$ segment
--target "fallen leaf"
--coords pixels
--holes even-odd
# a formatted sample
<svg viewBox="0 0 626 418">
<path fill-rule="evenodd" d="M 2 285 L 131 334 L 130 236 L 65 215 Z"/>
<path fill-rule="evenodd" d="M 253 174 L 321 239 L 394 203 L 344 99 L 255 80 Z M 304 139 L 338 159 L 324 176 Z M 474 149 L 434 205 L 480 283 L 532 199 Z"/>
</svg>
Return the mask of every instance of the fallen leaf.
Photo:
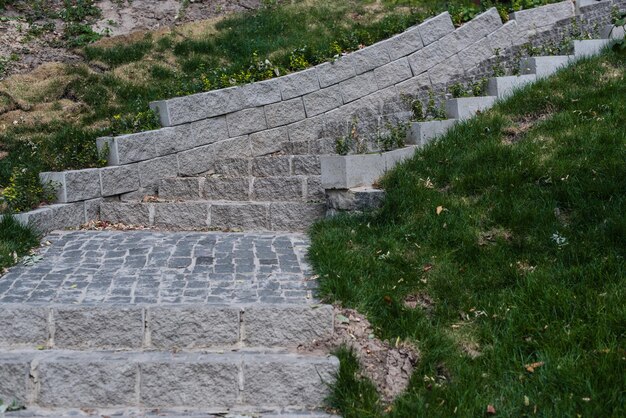
<svg viewBox="0 0 626 418">
<path fill-rule="evenodd" d="M 427 272 L 431 270 L 434 266 L 433 264 L 428 263 L 423 266 L 423 272 Z"/>
<path fill-rule="evenodd" d="M 492 405 L 488 405 L 486 411 L 487 414 L 490 415 L 495 415 L 496 413 L 495 407 Z"/>
<path fill-rule="evenodd" d="M 337 315 L 336 318 L 339 323 L 344 324 L 349 324 L 350 320 L 345 316 L 341 315 Z"/>
<path fill-rule="evenodd" d="M 443 206 L 437 206 L 436 210 L 436 214 L 439 215 L 443 212 L 444 208 Z"/>
<path fill-rule="evenodd" d="M 529 373 L 533 373 L 535 370 L 536 369 L 544 365 L 546 363 L 542 362 L 536 362 L 534 363 L 528 364 L 524 366 L 525 368 Z"/>
<path fill-rule="evenodd" d="M 528 396 L 524 396 L 524 404 L 525 406 L 529 406 L 530 405 L 530 401 Z"/>
</svg>

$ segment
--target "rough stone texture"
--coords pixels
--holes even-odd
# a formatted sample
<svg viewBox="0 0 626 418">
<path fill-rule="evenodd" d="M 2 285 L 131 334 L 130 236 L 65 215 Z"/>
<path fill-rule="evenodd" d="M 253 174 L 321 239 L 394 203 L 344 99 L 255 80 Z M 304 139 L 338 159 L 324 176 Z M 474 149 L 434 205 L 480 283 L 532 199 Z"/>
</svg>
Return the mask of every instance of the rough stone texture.
<svg viewBox="0 0 626 418">
<path fill-rule="evenodd" d="M 341 90 L 337 85 L 332 87 L 323 89 L 309 94 L 303 97 L 307 118 L 309 118 L 336 108 L 343 105 Z"/>
<path fill-rule="evenodd" d="M 408 61 L 414 75 L 418 75 L 426 71 L 440 63 L 448 57 L 455 53 L 456 51 L 449 42 L 445 42 L 441 40 L 415 52 L 415 53 L 408 56 Z"/>
<path fill-rule="evenodd" d="M 111 146 L 110 153 L 114 152 L 113 163 L 117 165 L 127 164 L 154 158 L 157 156 L 156 147 L 156 143 L 166 138 L 169 131 L 171 131 L 167 129 L 158 130 L 119 136 L 113 139 L 114 144 Z"/>
<path fill-rule="evenodd" d="M 251 175 L 255 177 L 289 176 L 291 174 L 290 163 L 291 158 L 288 156 L 275 156 L 271 157 L 259 157 L 252 160 Z"/>
<path fill-rule="evenodd" d="M 306 141 L 316 140 L 320 138 L 324 135 L 325 125 L 325 116 L 323 115 L 314 117 L 310 117 L 304 120 L 288 126 L 289 132 L 289 138 L 292 143 L 296 143 Z M 339 91 L 339 94 L 336 98 L 341 103 L 341 96 Z M 334 90 L 335 95 L 339 90 Z"/>
<path fill-rule="evenodd" d="M 191 177 L 189 178 L 174 178 L 162 180 L 159 186 L 158 193 L 160 198 L 165 199 L 174 199 L 197 200 L 201 199 L 203 197 L 202 190 L 206 179 L 202 177 Z"/>
<path fill-rule="evenodd" d="M 190 124 L 191 135 L 193 139 L 193 146 L 185 149 L 192 148 L 198 146 L 210 144 L 229 138 L 228 129 L 225 117 L 221 117 L 217 117 L 206 119 L 192 123 Z"/>
<path fill-rule="evenodd" d="M 217 160 L 231 158 L 234 156 L 241 157 L 251 157 L 251 148 L 249 136 L 241 136 L 239 137 L 233 138 L 213 144 L 212 146 L 214 150 L 214 155 Z"/>
<path fill-rule="evenodd" d="M 286 148 L 289 141 L 288 129 L 286 126 L 274 129 L 260 132 L 250 135 L 250 140 L 252 148 L 252 155 L 256 157 L 272 154 L 282 151 Z"/>
<path fill-rule="evenodd" d="M 281 100 L 280 81 L 274 79 L 258 82 L 245 85 L 240 88 L 243 98 L 243 107 L 255 107 L 267 105 L 273 103 L 280 102 Z"/>
<path fill-rule="evenodd" d="M 185 360 L 178 362 L 167 361 L 141 364 L 141 373 L 140 402 L 149 407 L 183 406 L 206 407 L 227 406 L 236 404 L 239 386 L 238 377 L 239 367 L 234 357 L 231 361 L 219 359 L 217 355 L 213 355 L 210 362 L 206 361 L 202 362 L 202 356 L 194 361 Z"/>
<path fill-rule="evenodd" d="M 511 18 L 517 22 L 519 30 L 523 32 L 534 31 L 540 30 L 545 27 L 553 25 L 558 21 L 574 17 L 575 11 L 574 3 L 570 1 L 562 1 L 564 2 L 550 4 L 545 6 L 518 11 L 511 14 Z"/>
<path fill-rule="evenodd" d="M 210 200 L 231 200 L 240 201 L 249 200 L 250 196 L 250 182 L 249 178 L 228 178 L 210 177 L 205 180 L 202 196 Z"/>
<path fill-rule="evenodd" d="M 154 205 L 154 220 L 153 224 L 156 226 L 180 229 L 206 228 L 210 226 L 209 210 L 209 205 L 205 202 L 182 202 L 178 203 L 162 203 Z"/>
<path fill-rule="evenodd" d="M 438 40 L 448 34 L 454 31 L 454 26 L 448 12 L 444 12 L 432 18 L 427 20 L 418 26 L 422 41 L 425 46 L 430 44 Z"/>
<path fill-rule="evenodd" d="M 487 35 L 487 39 L 489 43 L 494 50 L 503 50 L 512 47 L 519 35 L 519 29 L 516 20 L 511 20 L 506 23 L 495 31 Z"/>
<path fill-rule="evenodd" d="M 457 44 L 458 50 L 464 49 L 485 37 L 489 34 L 495 31 L 503 25 L 499 14 L 496 8 L 493 7 L 482 13 L 459 28 L 454 33 L 454 37 Z"/>
<path fill-rule="evenodd" d="M 467 71 L 479 65 L 494 55 L 492 47 L 491 47 L 487 38 L 482 38 L 482 39 L 468 47 L 458 53 L 458 56 L 464 70 Z"/>
<path fill-rule="evenodd" d="M 449 119 L 447 120 L 439 120 L 420 122 L 415 122 L 411 124 L 407 137 L 407 143 L 422 146 L 427 144 L 437 137 L 446 133 L 458 120 L 453 119 Z"/>
<path fill-rule="evenodd" d="M 268 204 L 244 203 L 241 204 L 215 204 L 211 205 L 211 226 L 218 228 L 241 228 L 245 230 L 269 230 L 270 222 L 269 223 Z"/>
<path fill-rule="evenodd" d="M 228 114 L 240 110 L 244 107 L 244 95 L 241 87 L 233 87 L 219 90 L 211 91 L 204 93 L 204 97 L 206 110 L 206 117 L 210 117 Z"/>
<path fill-rule="evenodd" d="M 135 388 L 137 377 L 137 366 L 122 359 L 100 360 L 96 358 L 84 361 L 76 361 L 69 356 L 64 359 L 42 360 L 38 366 L 39 393 L 38 404 L 47 407 L 110 407 L 132 405 L 136 404 Z M 73 382 L 69 386 L 68 382 Z"/>
<path fill-rule="evenodd" d="M 393 37 L 383 42 L 383 44 L 389 54 L 391 60 L 395 60 L 415 52 L 423 47 L 423 44 L 419 29 L 418 27 L 413 27 L 408 29 L 404 32 Z"/>
<path fill-rule="evenodd" d="M 320 160 L 319 156 L 295 156 L 292 158 L 293 172 L 294 175 L 321 175 L 321 171 Z"/>
<path fill-rule="evenodd" d="M 390 62 L 389 54 L 385 45 L 381 43 L 378 43 L 359 50 L 349 55 L 357 75 L 365 73 Z"/>
<path fill-rule="evenodd" d="M 82 225 L 85 221 L 85 213 L 84 209 L 85 207 L 83 202 L 75 202 L 77 203 L 51 205 L 46 207 L 49 217 L 42 231 L 48 231 L 57 229 L 61 229 L 69 227 L 76 227 Z"/>
<path fill-rule="evenodd" d="M 85 223 L 93 220 L 100 220 L 100 206 L 104 199 L 94 199 L 92 200 L 88 200 L 84 202 L 85 208 Z M 46 231 L 46 233 L 48 232 L 50 231 Z"/>
<path fill-rule="evenodd" d="M 213 172 L 227 177 L 243 177 L 250 176 L 250 160 L 243 158 L 228 158 L 230 159 L 220 160 L 215 162 L 214 168 Z"/>
<path fill-rule="evenodd" d="M 336 84 L 347 79 L 355 76 L 356 74 L 352 61 L 349 57 L 343 57 L 331 62 L 324 63 L 316 67 L 321 89 L 324 88 Z"/>
<path fill-rule="evenodd" d="M 230 137 L 236 137 L 247 134 L 260 131 L 267 129 L 267 126 L 264 109 L 262 108 L 250 108 L 226 115 Z"/>
<path fill-rule="evenodd" d="M 209 171 L 214 167 L 215 158 L 214 145 L 209 145 L 200 147 L 177 154 L 179 175 L 190 176 Z"/>
<path fill-rule="evenodd" d="M 160 157 L 148 161 L 140 162 L 138 166 L 140 181 L 140 185 L 142 188 L 156 185 L 160 180 L 177 176 L 179 171 L 177 155 L 170 155 L 168 156 Z"/>
<path fill-rule="evenodd" d="M 428 72 L 433 87 L 440 86 L 448 83 L 463 76 L 464 73 L 462 65 L 458 55 L 454 55 L 446 60 L 430 69 Z"/>
<path fill-rule="evenodd" d="M 319 90 L 320 88 L 316 67 L 289 75 L 279 78 L 281 84 L 282 100 L 288 100 L 297 97 Z"/>
<path fill-rule="evenodd" d="M 285 125 L 299 121 L 306 118 L 303 101 L 301 97 L 266 106 L 265 110 L 268 128 L 272 128 Z"/>
<path fill-rule="evenodd" d="M 101 195 L 99 169 L 86 169 L 84 170 L 75 170 L 60 172 L 45 172 L 40 174 L 40 179 L 43 184 L 50 183 L 57 193 L 57 202 L 62 203 L 67 203 L 96 198 Z"/>
<path fill-rule="evenodd" d="M 603 49 L 611 42 L 607 39 L 600 39 L 596 40 L 573 40 L 574 50 L 574 54 L 576 58 L 583 57 L 589 57 L 594 56 L 600 54 Z"/>
<path fill-rule="evenodd" d="M 32 307 L 8 306 L 5 303 L 0 310 L 0 346 L 19 345 L 29 345 L 33 346 L 45 344 L 48 338 L 48 313 L 46 309 L 39 307 Z M 13 280 L 9 278 L 0 278 L 0 293 L 4 293 L 11 292 L 14 296 L 16 303 L 19 299 L 19 295 L 26 295 L 33 291 L 32 281 L 36 281 L 36 276 L 34 275 L 13 285 L 12 289 Z M 7 300 L 2 302 L 8 303 L 12 302 L 11 297 Z"/>
<path fill-rule="evenodd" d="M 131 164 L 133 165 L 128 165 L 113 167 L 107 167 L 100 169 L 100 175 L 102 191 L 102 196 L 111 196 L 133 191 L 140 188 L 140 178 L 137 164 Z"/>
<path fill-rule="evenodd" d="M 325 189 L 347 189 L 362 186 L 371 185 L 383 175 L 385 170 L 385 158 L 380 154 L 367 154 L 365 155 L 331 156 L 322 156 L 321 160 L 322 184 Z"/>
<path fill-rule="evenodd" d="M 0 360 L 0 398 L 5 405 L 10 405 L 13 401 L 23 405 L 29 401 L 29 381 L 30 363 L 23 358 L 15 358 L 7 361 Z"/>
<path fill-rule="evenodd" d="M 276 231 L 302 231 L 308 229 L 314 222 L 323 218 L 325 211 L 325 205 L 312 203 L 281 203 L 276 202 L 271 204 L 270 209 L 270 213 L 272 229 Z"/>
<path fill-rule="evenodd" d="M 446 102 L 446 110 L 449 117 L 460 120 L 468 119 L 476 115 L 477 112 L 484 111 L 493 106 L 497 98 L 493 96 L 485 96 L 481 97 L 472 97 L 451 99 Z"/>
<path fill-rule="evenodd" d="M 328 214 L 331 216 L 345 212 L 361 212 L 376 209 L 381 205 L 385 195 L 384 190 L 367 187 L 356 188 L 340 190 L 327 190 L 326 193 L 328 209 Z"/>
<path fill-rule="evenodd" d="M 371 71 L 352 78 L 338 84 L 342 93 L 343 102 L 348 103 L 362 97 L 370 94 L 378 90 L 375 76 L 373 71 Z"/>
<path fill-rule="evenodd" d="M 299 177 L 267 177 L 263 178 L 258 178 L 254 179 L 252 194 L 252 200 L 265 201 L 301 201 L 303 198 L 303 178 Z"/>
<path fill-rule="evenodd" d="M 284 308 L 279 311 L 266 307 L 250 307 L 246 309 L 244 314 L 245 322 L 245 333 L 243 341 L 252 346 L 277 346 L 288 347 L 323 339 L 332 335 L 333 329 L 332 325 L 334 316 L 332 306 L 326 305 L 318 307 L 296 306 Z"/>
<path fill-rule="evenodd" d="M 412 77 L 411 69 L 407 59 L 403 58 L 404 59 L 399 59 L 381 67 L 377 68 L 374 72 L 378 86 L 381 89 L 397 84 Z"/>
<path fill-rule="evenodd" d="M 534 82 L 536 79 L 536 75 L 532 74 L 527 75 L 498 77 L 490 78 L 487 85 L 487 94 L 490 96 L 496 96 L 499 98 L 505 98 L 510 96 L 517 90 L 530 83 Z"/>
<path fill-rule="evenodd" d="M 287 355 L 278 357 L 268 356 L 263 359 L 257 359 L 253 362 L 244 362 L 243 370 L 244 378 L 244 398 L 246 403 L 260 406 L 279 405 L 284 406 L 317 407 L 322 406 L 327 393 L 324 387 L 334 381 L 333 374 L 337 372 L 338 361 L 334 358 L 312 360 L 307 362 L 302 361 L 286 362 Z"/>
<path fill-rule="evenodd" d="M 523 74 L 536 74 L 536 78 L 545 78 L 555 73 L 555 72 L 571 63 L 573 58 L 572 56 L 547 56 L 543 57 L 531 57 L 523 59 L 520 66 L 521 72 Z"/>
<path fill-rule="evenodd" d="M 162 134 L 158 141 L 153 142 L 156 152 L 156 154 L 160 156 L 169 155 L 173 153 L 193 148 L 194 144 L 194 133 L 191 128 L 192 124 L 185 124 L 161 130 Z"/>
<path fill-rule="evenodd" d="M 150 107 L 158 112 L 161 122 L 163 126 L 174 126 L 203 119 L 209 117 L 205 100 L 205 94 L 196 94 L 194 95 L 180 97 L 158 102 L 151 103 Z"/>
<path fill-rule="evenodd" d="M 424 73 L 416 77 L 411 78 L 403 82 L 398 84 L 396 87 L 399 95 L 407 95 L 415 97 L 420 97 L 427 93 L 431 87 L 431 82 L 428 73 Z"/>
<path fill-rule="evenodd" d="M 208 309 L 204 306 L 179 308 L 165 307 L 148 308 L 148 320 L 151 343 L 154 348 L 167 350 L 175 348 L 181 349 L 202 348 L 234 344 L 239 341 L 239 308 L 218 308 Z"/>
<path fill-rule="evenodd" d="M 58 308 L 53 310 L 54 320 L 54 345 L 59 348 L 83 349 L 90 348 L 108 349 L 129 348 L 138 348 L 142 346 L 144 321 L 142 308 L 96 308 L 89 310 L 70 308 Z M 122 276 L 113 280 L 123 280 Z"/>
<path fill-rule="evenodd" d="M 149 207 L 146 205 L 138 203 L 126 203 L 122 204 L 118 202 L 111 202 L 103 201 L 100 210 L 102 220 L 114 223 L 123 223 L 135 225 L 150 225 L 150 220 Z"/>
</svg>

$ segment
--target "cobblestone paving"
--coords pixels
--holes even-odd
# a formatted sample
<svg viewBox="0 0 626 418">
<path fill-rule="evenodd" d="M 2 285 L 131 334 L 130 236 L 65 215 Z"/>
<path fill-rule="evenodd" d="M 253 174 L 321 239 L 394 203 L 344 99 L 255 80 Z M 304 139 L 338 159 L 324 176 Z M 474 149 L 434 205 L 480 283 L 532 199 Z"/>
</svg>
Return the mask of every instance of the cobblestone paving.
<svg viewBox="0 0 626 418">
<path fill-rule="evenodd" d="M 0 279 L 0 303 L 18 303 L 127 304 L 212 303 L 222 304 L 239 303 L 313 303 L 312 292 L 316 281 L 306 279 L 312 274 L 304 258 L 309 243 L 303 234 L 250 234 L 186 232 L 174 233 L 148 231 L 118 232 L 109 231 L 101 232 L 76 231 L 72 232 L 57 232 L 44 239 L 53 243 L 42 252 L 43 259 L 31 266 L 19 265 Z"/>
</svg>

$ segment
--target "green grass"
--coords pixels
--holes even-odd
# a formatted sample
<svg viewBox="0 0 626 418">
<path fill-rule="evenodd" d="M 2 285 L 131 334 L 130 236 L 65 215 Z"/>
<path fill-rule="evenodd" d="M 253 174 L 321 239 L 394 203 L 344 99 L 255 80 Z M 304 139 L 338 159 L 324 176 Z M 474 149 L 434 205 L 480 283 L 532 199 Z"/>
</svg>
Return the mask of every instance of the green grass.
<svg viewBox="0 0 626 418">
<path fill-rule="evenodd" d="M 382 182 L 388 194 L 381 210 L 360 216 L 342 217 L 318 223 L 312 231 L 311 261 L 320 278 L 321 297 L 366 312 L 379 337 L 393 341 L 398 337 L 415 343 L 423 354 L 405 395 L 396 400 L 385 417 L 485 416 L 487 405 L 493 405 L 499 416 L 626 416 L 626 372 L 626 130 L 626 55 L 612 52 L 596 59 L 586 60 L 536 84 L 484 114 L 453 129 L 449 134 L 417 153 L 416 157 L 392 171 Z M 344 361 L 331 403 L 346 417 L 383 417 L 375 396 L 355 376 L 349 354 L 341 353 Z M 435 303 L 432 310 L 406 308 L 403 301 L 410 294 L 428 295 Z M 544 362 L 531 373 L 524 366 L 536 362 Z M 467 348 L 479 351 L 481 356 L 472 359 Z"/>
<path fill-rule="evenodd" d="M 24 226 L 19 223 L 12 217 L 6 216 L 0 222 L 0 272 L 4 269 L 14 264 L 16 256 L 19 257 L 27 254 L 29 250 L 38 244 L 38 238 L 32 229 Z"/>
</svg>

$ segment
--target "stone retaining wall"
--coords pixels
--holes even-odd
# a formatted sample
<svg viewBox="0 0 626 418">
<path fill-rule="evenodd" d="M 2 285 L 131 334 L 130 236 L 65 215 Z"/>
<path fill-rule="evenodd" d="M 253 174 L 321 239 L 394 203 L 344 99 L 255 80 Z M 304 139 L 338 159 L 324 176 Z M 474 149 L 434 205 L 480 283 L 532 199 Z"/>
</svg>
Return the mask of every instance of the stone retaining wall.
<svg viewBox="0 0 626 418">
<path fill-rule="evenodd" d="M 404 122 L 410 118 L 410 102 L 414 97 L 426 101 L 430 91 L 437 92 L 440 99 L 447 86 L 457 82 L 468 82 L 490 75 L 496 62 L 510 69 L 519 64 L 525 43 L 538 44 L 560 39 L 575 26 L 588 30 L 600 28 L 609 23 L 612 5 L 625 9 L 626 0 L 608 0 L 580 7 L 578 16 L 573 2 L 567 1 L 513 13 L 509 22 L 503 24 L 496 9 L 492 8 L 455 30 L 448 13 L 443 13 L 388 39 L 330 62 L 287 76 L 252 84 L 155 102 L 151 106 L 158 110 L 164 129 L 97 140 L 99 147 L 109 149 L 109 167 L 41 174 L 42 181 L 51 181 L 58 184 L 58 203 L 81 203 L 64 207 L 76 214 L 65 226 L 73 226 L 91 217 L 102 198 L 118 200 L 122 194 L 150 192 L 163 178 L 196 175 L 213 169 L 216 163 L 231 158 L 252 158 L 278 153 L 292 155 L 333 154 L 336 139 L 354 129 L 365 137 L 374 137 L 386 123 Z M 48 226 L 41 220 L 37 225 L 43 232 L 60 226 L 58 220 Z M 56 217 L 44 208 L 45 217 Z M 30 221 L 30 215 L 22 215 Z"/>
</svg>

